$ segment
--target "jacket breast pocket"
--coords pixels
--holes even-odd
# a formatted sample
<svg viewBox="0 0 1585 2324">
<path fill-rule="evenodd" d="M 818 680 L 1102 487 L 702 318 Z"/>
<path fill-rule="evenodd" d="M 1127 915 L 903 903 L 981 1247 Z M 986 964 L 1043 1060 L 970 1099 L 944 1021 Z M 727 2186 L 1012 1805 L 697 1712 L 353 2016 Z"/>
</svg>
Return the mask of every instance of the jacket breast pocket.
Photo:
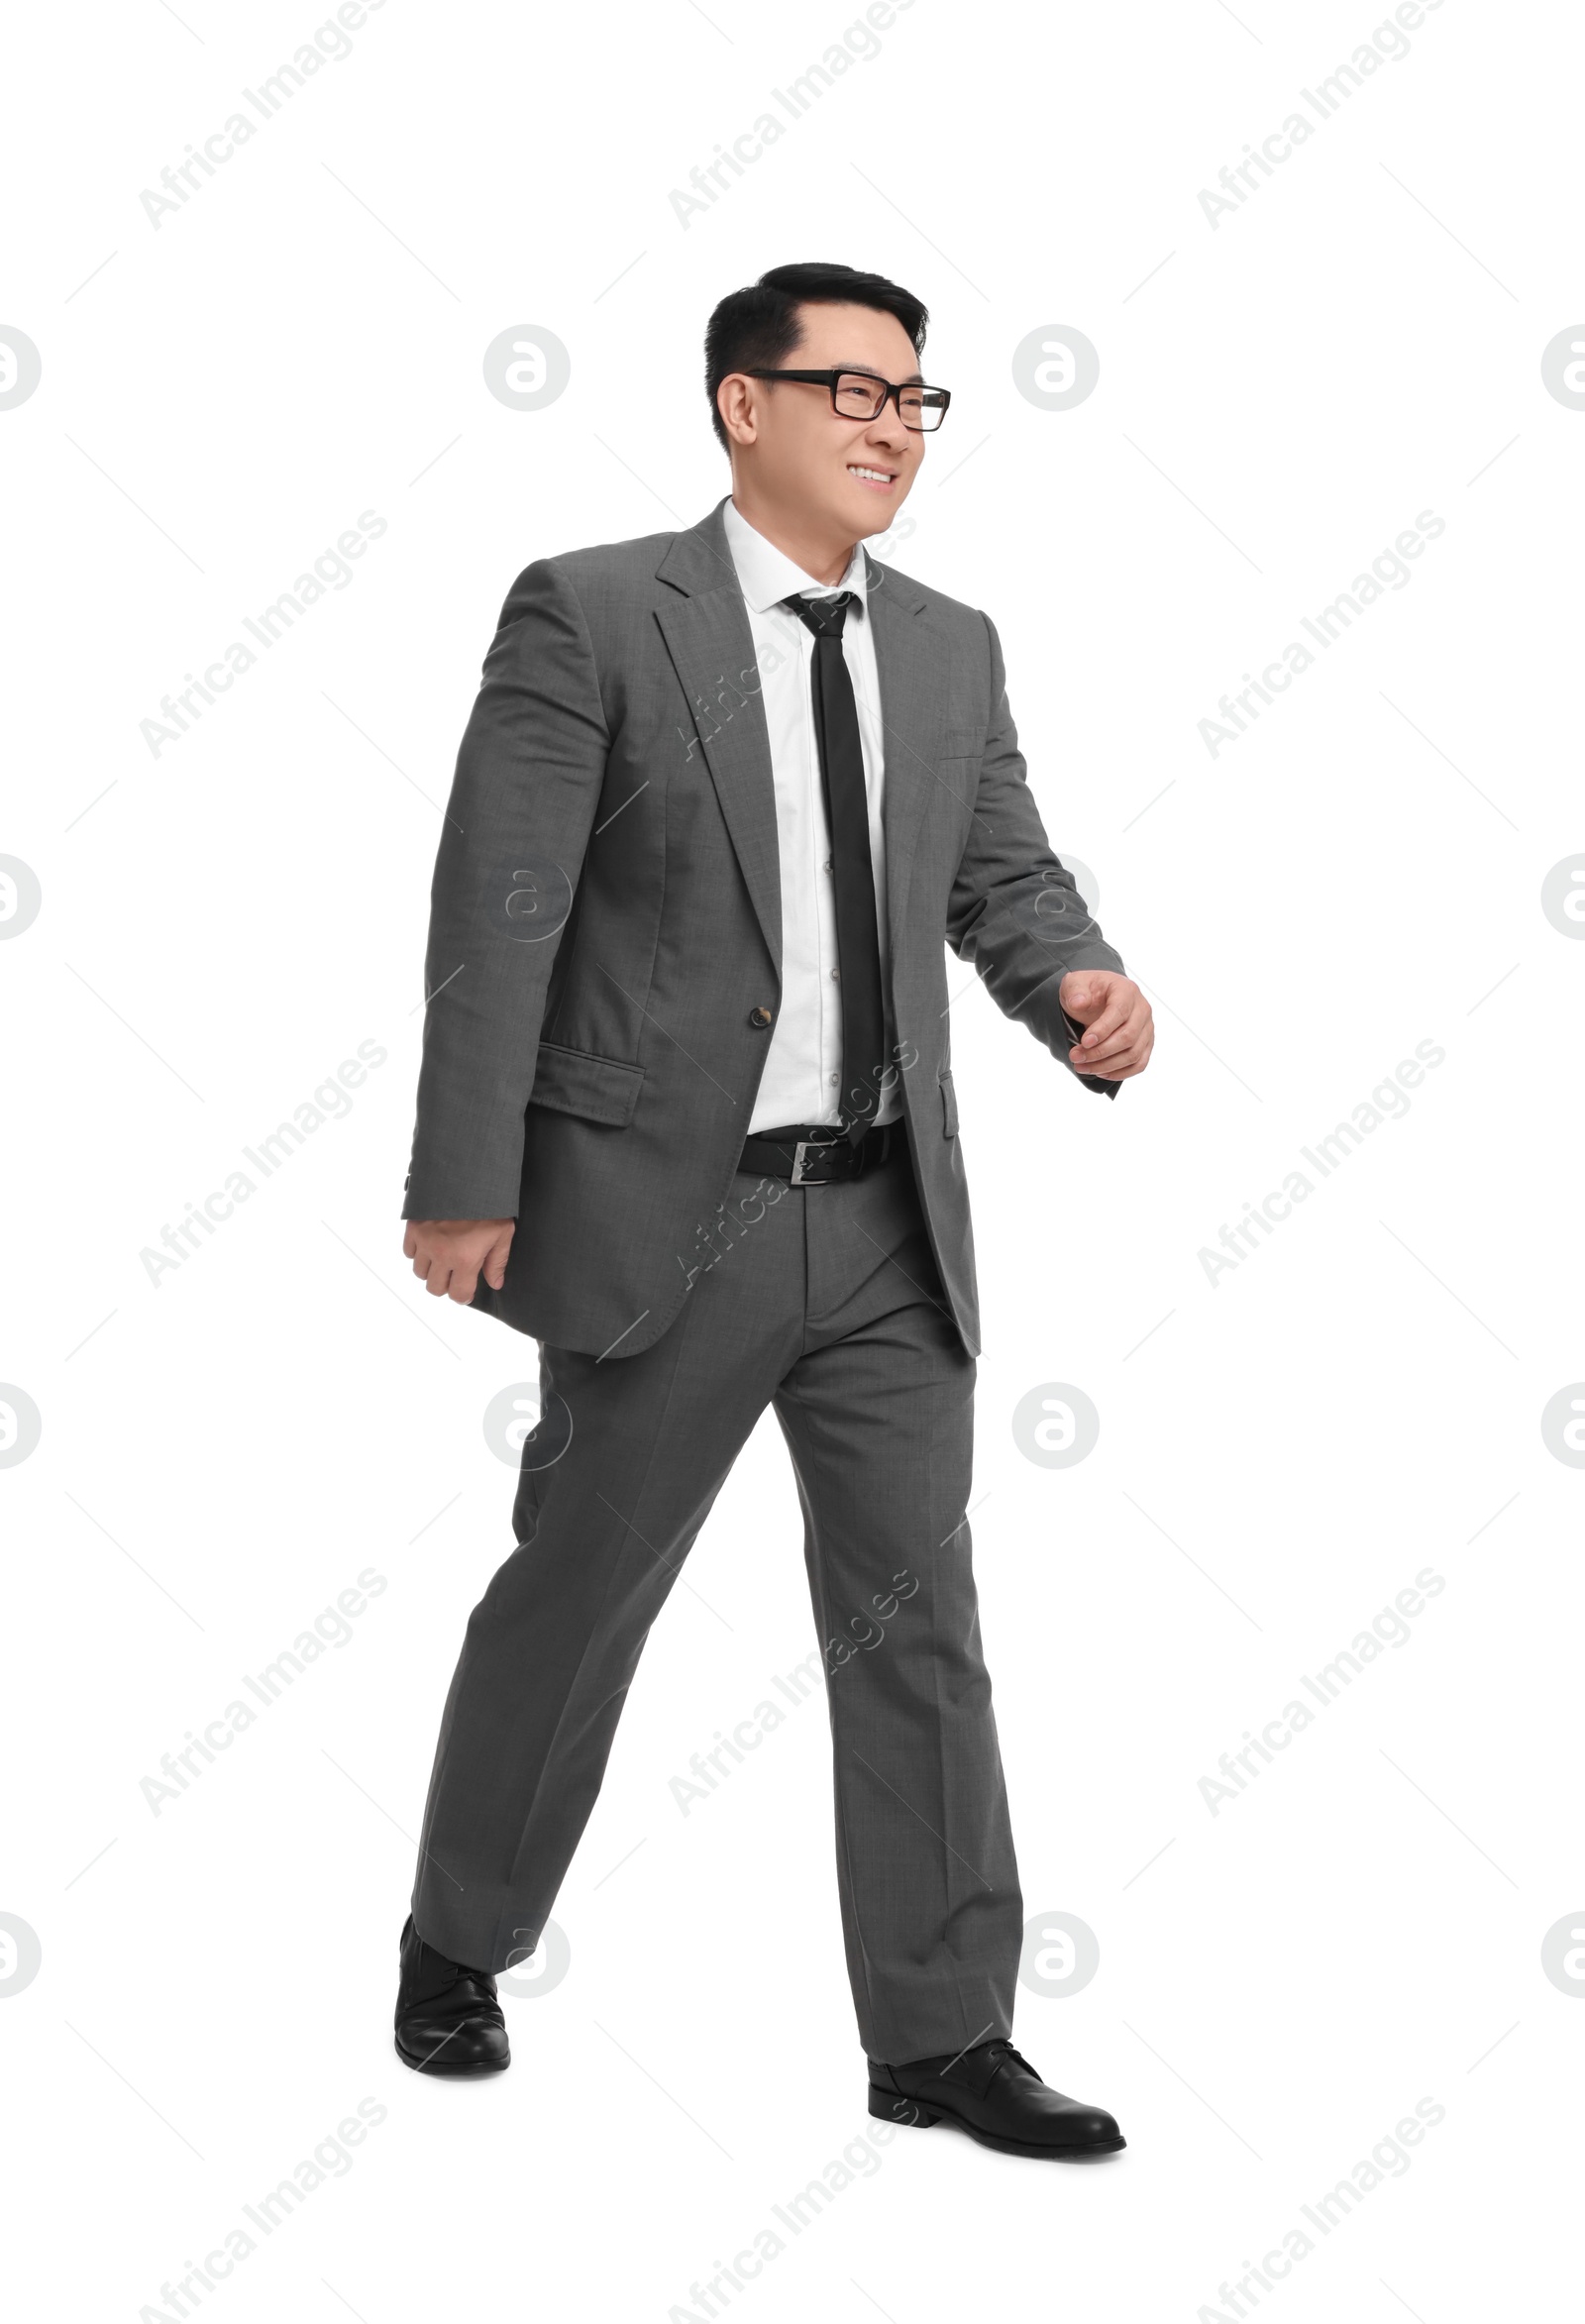
<svg viewBox="0 0 1585 2324">
<path fill-rule="evenodd" d="M 959 1119 L 951 1067 L 947 1066 L 940 1069 L 939 1082 L 943 1112 L 943 1135 L 950 1139 L 958 1134 Z"/>
<path fill-rule="evenodd" d="M 982 729 L 966 726 L 952 726 L 942 731 L 934 757 L 938 768 L 946 770 L 972 787 L 977 782 L 986 739 Z"/>
<path fill-rule="evenodd" d="M 612 1126 L 625 1127 L 631 1122 L 645 1075 L 644 1067 L 547 1042 L 540 1043 L 530 1104 Z"/>
</svg>

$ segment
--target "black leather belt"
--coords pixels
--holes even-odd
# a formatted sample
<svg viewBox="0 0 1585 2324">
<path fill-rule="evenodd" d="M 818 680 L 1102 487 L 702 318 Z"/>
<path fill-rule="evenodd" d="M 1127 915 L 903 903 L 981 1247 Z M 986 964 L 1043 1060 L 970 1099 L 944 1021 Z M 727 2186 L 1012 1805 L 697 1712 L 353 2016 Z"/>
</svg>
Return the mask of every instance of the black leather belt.
<svg viewBox="0 0 1585 2324">
<path fill-rule="evenodd" d="M 851 1182 L 887 1160 L 901 1147 L 906 1133 L 900 1119 L 870 1130 L 854 1145 L 835 1124 L 788 1126 L 751 1134 L 745 1141 L 739 1166 L 742 1171 L 784 1179 L 795 1187 Z"/>
</svg>

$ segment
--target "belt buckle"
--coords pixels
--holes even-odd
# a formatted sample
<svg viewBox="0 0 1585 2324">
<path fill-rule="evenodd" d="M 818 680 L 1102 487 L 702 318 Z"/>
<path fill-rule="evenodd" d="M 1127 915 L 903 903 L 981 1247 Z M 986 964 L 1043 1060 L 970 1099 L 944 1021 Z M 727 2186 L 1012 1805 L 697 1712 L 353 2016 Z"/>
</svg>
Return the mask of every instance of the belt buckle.
<svg viewBox="0 0 1585 2324">
<path fill-rule="evenodd" d="M 839 1134 L 829 1138 L 800 1140 L 795 1143 L 791 1180 L 792 1186 L 822 1185 L 832 1182 L 822 1178 L 804 1178 L 803 1173 L 805 1153 L 818 1153 L 842 1142 Z"/>
</svg>

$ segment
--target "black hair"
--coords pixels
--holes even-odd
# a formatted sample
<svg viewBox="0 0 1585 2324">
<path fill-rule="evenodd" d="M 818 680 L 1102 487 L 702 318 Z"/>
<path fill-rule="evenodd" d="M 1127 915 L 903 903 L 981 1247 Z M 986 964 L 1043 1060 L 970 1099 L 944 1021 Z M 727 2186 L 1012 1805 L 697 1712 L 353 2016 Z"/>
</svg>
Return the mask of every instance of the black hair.
<svg viewBox="0 0 1585 2324">
<path fill-rule="evenodd" d="M 713 428 L 723 449 L 730 451 L 730 441 L 718 410 L 717 393 L 721 381 L 732 372 L 780 367 L 800 341 L 799 305 L 808 304 L 858 304 L 893 315 L 900 324 L 919 355 L 923 350 L 929 312 L 918 298 L 885 277 L 839 264 L 810 263 L 771 268 L 755 283 L 728 294 L 715 306 L 705 333 L 705 382 Z"/>
</svg>

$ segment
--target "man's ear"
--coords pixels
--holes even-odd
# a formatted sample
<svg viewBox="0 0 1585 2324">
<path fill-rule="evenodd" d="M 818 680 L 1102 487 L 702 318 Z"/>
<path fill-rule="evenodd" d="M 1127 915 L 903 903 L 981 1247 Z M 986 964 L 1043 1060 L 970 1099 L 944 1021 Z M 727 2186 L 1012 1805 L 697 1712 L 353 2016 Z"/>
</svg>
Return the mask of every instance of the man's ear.
<svg viewBox="0 0 1585 2324">
<path fill-rule="evenodd" d="M 736 444 L 751 444 L 757 440 L 757 424 L 750 384 L 743 373 L 728 374 L 718 385 L 716 399 L 717 409 L 730 438 Z"/>
</svg>

